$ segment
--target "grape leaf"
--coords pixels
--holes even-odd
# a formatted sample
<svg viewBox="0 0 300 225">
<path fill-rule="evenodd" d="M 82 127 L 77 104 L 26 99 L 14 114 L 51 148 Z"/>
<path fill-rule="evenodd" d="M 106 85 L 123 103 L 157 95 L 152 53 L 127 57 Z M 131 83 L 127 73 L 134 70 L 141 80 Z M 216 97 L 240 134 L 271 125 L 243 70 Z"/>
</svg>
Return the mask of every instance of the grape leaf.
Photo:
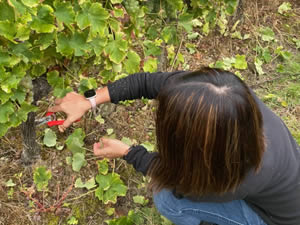
<svg viewBox="0 0 300 225">
<path fill-rule="evenodd" d="M 124 1 L 122 0 L 110 0 L 112 4 L 116 4 L 121 3 Z"/>
<path fill-rule="evenodd" d="M 287 2 L 284 2 L 279 6 L 278 11 L 280 14 L 285 15 L 285 13 L 291 10 L 292 8 L 292 7 L 291 3 Z"/>
<path fill-rule="evenodd" d="M 75 188 L 84 188 L 85 186 L 86 185 L 82 182 L 81 178 L 77 178 L 75 182 L 75 186 L 74 184 Z"/>
<path fill-rule="evenodd" d="M 91 34 L 94 38 L 97 34 L 100 34 L 100 36 L 104 36 L 106 28 L 107 28 L 107 20 L 109 17 L 109 13 L 104 9 L 100 3 L 94 3 L 90 5 L 90 7 L 85 6 L 82 12 L 79 12 L 75 19 L 78 24 L 79 28 L 82 30 L 88 27 L 92 28 L 91 29 Z"/>
<path fill-rule="evenodd" d="M 244 55 L 236 55 L 236 59 L 234 64 L 233 66 L 237 69 L 247 69 L 247 65 L 246 56 Z"/>
<path fill-rule="evenodd" d="M 50 46 L 53 42 L 55 38 L 56 34 L 56 32 L 51 32 L 53 33 L 44 33 L 39 35 L 38 39 L 34 41 L 35 46 L 40 46 L 40 50 L 44 50 Z"/>
<path fill-rule="evenodd" d="M 2 104 L 6 103 L 13 95 L 13 93 L 7 93 L 0 89 L 0 100 Z M 24 98 L 25 100 L 25 97 Z"/>
<path fill-rule="evenodd" d="M 58 1 L 56 0 L 54 3 L 55 10 L 54 14 L 59 22 L 64 23 L 67 25 L 69 25 L 74 22 L 75 14 L 75 13 L 72 6 L 70 2 L 64 2 Z"/>
<path fill-rule="evenodd" d="M 157 59 L 155 58 L 150 58 L 144 63 L 144 67 L 143 68 L 145 72 L 153 72 L 157 71 Z"/>
<path fill-rule="evenodd" d="M 140 62 L 141 60 L 138 54 L 135 52 L 131 50 L 130 50 L 127 55 L 128 58 L 127 59 L 124 64 L 125 64 L 125 68 L 127 72 L 127 73 L 131 74 L 134 73 L 139 72 L 140 68 Z"/>
<path fill-rule="evenodd" d="M 184 13 L 179 16 L 179 22 L 178 24 L 184 28 L 188 33 L 192 32 L 193 28 L 193 15 L 188 13 Z"/>
<path fill-rule="evenodd" d="M 22 15 L 27 11 L 26 7 L 23 3 L 16 0 L 11 0 L 9 1 L 11 6 L 15 9 L 16 12 L 21 14 Z"/>
<path fill-rule="evenodd" d="M 55 132 L 53 131 L 49 128 L 47 128 L 46 130 L 45 128 L 43 142 L 47 147 L 52 147 L 56 145 L 56 140 L 57 138 Z"/>
<path fill-rule="evenodd" d="M 81 79 L 80 82 L 78 90 L 81 93 L 83 93 L 88 90 L 92 89 L 96 89 L 97 87 L 97 83 L 95 78 L 87 78 L 89 79 L 83 78 L 85 79 Z"/>
<path fill-rule="evenodd" d="M 72 159 L 72 169 L 77 172 L 79 172 L 82 166 L 84 166 L 88 163 L 87 162 L 85 159 L 85 155 L 82 153 L 75 153 Z"/>
<path fill-rule="evenodd" d="M 13 179 L 9 179 L 5 184 L 6 187 L 12 187 L 16 185 L 12 180 Z"/>
<path fill-rule="evenodd" d="M 76 56 L 82 56 L 86 54 L 90 49 L 90 47 L 87 43 L 87 32 L 80 32 L 74 31 L 76 32 L 72 35 L 67 35 L 63 33 L 60 33 L 57 38 L 57 46 L 56 48 L 58 52 L 65 56 L 72 56 L 73 54 Z"/>
<path fill-rule="evenodd" d="M 127 191 L 127 188 L 123 183 L 118 174 L 114 173 L 110 173 L 105 176 L 100 174 L 96 175 L 96 180 L 99 185 L 99 186 L 96 191 L 96 196 L 106 204 L 110 202 L 115 203 L 116 203 L 118 195 L 119 196 L 125 196 Z"/>
<path fill-rule="evenodd" d="M 144 205 L 148 203 L 148 201 L 144 198 L 146 197 L 139 195 L 135 195 L 137 196 L 133 196 L 133 202 L 139 204 Z"/>
<path fill-rule="evenodd" d="M 11 102 L 7 102 L 4 104 L 0 105 L 0 123 L 5 123 L 9 121 L 9 116 L 14 113 L 14 106 Z"/>
<path fill-rule="evenodd" d="M 21 0 L 23 4 L 31 8 L 34 7 L 38 6 L 38 5 L 40 1 L 38 0 Z"/>
<path fill-rule="evenodd" d="M 2 1 L 1 3 L 0 1 L 0 21 L 6 21 L 4 20 L 13 21 L 15 20 L 15 16 L 14 9 L 9 5 L 8 4 L 6 1 Z"/>
<path fill-rule="evenodd" d="M 0 21 L 0 37 L 1 35 L 9 40 L 14 42 L 14 37 L 17 32 L 15 23 L 14 23 L 10 21 L 6 20 L 7 21 Z"/>
<path fill-rule="evenodd" d="M 10 124 L 8 123 L 2 123 L 0 127 L 0 137 L 4 136 L 10 127 Z"/>
<path fill-rule="evenodd" d="M 54 24 L 54 21 L 53 10 L 49 5 L 43 4 L 38 7 L 37 16 L 34 16 L 30 27 L 38 33 L 49 33 L 53 32 L 56 28 Z"/>
<path fill-rule="evenodd" d="M 80 153 L 85 154 L 85 149 L 83 147 L 84 143 L 83 140 L 85 135 L 82 129 L 81 128 L 77 128 L 71 135 L 70 134 L 66 141 L 66 144 L 68 148 L 73 154 Z"/>
<path fill-rule="evenodd" d="M 116 40 L 111 40 L 107 45 L 104 50 L 105 52 L 105 54 L 109 55 L 110 60 L 115 63 L 118 64 L 119 64 L 125 59 L 126 55 L 126 51 L 128 47 L 128 43 L 125 39 L 124 41 L 119 33 L 117 36 L 116 34 Z"/>
<path fill-rule="evenodd" d="M 267 42 L 274 40 L 275 38 L 275 34 L 271 28 L 267 27 L 264 28 L 263 26 L 262 28 L 260 28 L 259 32 L 260 32 L 262 40 L 265 41 L 269 41 Z"/>
<path fill-rule="evenodd" d="M 105 159 L 102 160 L 97 162 L 98 166 L 98 170 L 100 174 L 105 175 L 108 173 L 108 161 Z"/>
<path fill-rule="evenodd" d="M 51 179 L 52 175 L 50 170 L 45 170 L 47 169 L 43 166 L 39 167 L 34 170 L 34 176 L 33 174 L 34 180 L 34 182 L 37 187 L 37 190 L 40 191 L 46 190 L 48 185 L 48 181 Z"/>
</svg>

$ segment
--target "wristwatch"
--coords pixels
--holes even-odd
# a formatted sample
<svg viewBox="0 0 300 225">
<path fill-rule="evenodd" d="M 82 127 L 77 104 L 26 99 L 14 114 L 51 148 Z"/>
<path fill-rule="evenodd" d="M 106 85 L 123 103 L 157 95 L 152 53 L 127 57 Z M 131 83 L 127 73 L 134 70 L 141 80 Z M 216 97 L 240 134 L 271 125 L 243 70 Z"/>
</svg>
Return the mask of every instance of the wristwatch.
<svg viewBox="0 0 300 225">
<path fill-rule="evenodd" d="M 85 98 L 89 100 L 92 106 L 93 111 L 96 107 L 96 91 L 93 89 L 91 89 L 84 92 L 84 94 Z"/>
</svg>

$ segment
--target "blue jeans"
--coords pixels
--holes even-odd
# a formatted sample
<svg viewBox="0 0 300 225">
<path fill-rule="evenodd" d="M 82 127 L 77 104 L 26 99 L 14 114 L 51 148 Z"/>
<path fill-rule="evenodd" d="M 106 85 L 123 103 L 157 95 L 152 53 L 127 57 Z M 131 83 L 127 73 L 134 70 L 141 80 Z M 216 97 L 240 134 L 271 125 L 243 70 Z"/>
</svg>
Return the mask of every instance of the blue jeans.
<svg viewBox="0 0 300 225">
<path fill-rule="evenodd" d="M 170 220 L 177 225 L 199 225 L 203 221 L 213 223 L 220 225 L 266 225 L 262 219 L 249 207 L 245 201 L 241 200 L 237 200 L 229 202 L 222 203 L 204 202 L 197 202 L 189 200 L 186 198 L 176 198 L 172 192 L 168 190 L 164 189 L 153 196 L 156 207 L 161 214 Z"/>
</svg>

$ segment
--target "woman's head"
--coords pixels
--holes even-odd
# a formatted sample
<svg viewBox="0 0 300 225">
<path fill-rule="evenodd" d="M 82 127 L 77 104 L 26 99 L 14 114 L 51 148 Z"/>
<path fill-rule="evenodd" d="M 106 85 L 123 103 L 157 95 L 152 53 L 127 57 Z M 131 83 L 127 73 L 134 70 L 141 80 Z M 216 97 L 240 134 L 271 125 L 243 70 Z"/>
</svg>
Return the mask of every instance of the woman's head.
<svg viewBox="0 0 300 225">
<path fill-rule="evenodd" d="M 153 185 L 159 190 L 163 188 L 175 188 L 184 194 L 199 195 L 213 193 L 221 194 L 233 190 L 238 186 L 251 168 L 258 169 L 261 161 L 265 146 L 263 132 L 262 116 L 255 101 L 248 88 L 238 77 L 229 72 L 213 69 L 205 68 L 195 72 L 187 73 L 161 90 L 158 96 L 158 107 L 156 121 L 156 131 L 159 157 L 152 165 L 150 173 Z"/>
</svg>

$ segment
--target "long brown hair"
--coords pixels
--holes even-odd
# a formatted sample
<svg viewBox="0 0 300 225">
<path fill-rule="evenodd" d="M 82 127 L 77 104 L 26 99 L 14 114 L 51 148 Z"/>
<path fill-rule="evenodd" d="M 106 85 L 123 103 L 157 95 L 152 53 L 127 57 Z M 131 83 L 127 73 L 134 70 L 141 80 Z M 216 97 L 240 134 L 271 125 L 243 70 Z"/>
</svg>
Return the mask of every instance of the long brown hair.
<svg viewBox="0 0 300 225">
<path fill-rule="evenodd" d="M 198 71 L 188 73 L 172 82 L 161 90 L 158 96 L 158 108 L 156 118 L 156 129 L 158 152 L 158 158 L 153 162 L 149 174 L 151 178 L 150 187 L 158 191 L 164 188 L 174 188 L 182 194 L 189 195 L 221 194 L 234 190 L 243 180 L 250 169 L 258 170 L 260 165 L 265 148 L 264 141 L 262 115 L 249 89 L 242 80 L 230 72 L 207 68 Z"/>
</svg>

